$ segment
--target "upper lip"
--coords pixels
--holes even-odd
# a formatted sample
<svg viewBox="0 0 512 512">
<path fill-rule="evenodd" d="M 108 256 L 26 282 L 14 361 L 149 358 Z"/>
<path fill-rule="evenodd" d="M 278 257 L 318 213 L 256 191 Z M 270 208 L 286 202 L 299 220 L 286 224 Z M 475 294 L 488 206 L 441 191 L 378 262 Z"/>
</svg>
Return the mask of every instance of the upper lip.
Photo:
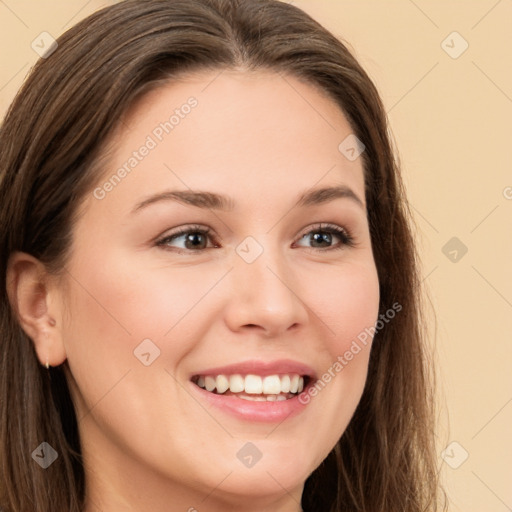
<svg viewBox="0 0 512 512">
<path fill-rule="evenodd" d="M 241 362 L 235 363 L 220 367 L 210 368 L 195 372 L 191 377 L 200 376 L 209 376 L 243 374 L 241 375 L 253 374 L 261 376 L 280 374 L 298 374 L 301 376 L 307 376 L 311 378 L 315 378 L 315 373 L 313 369 L 304 363 L 286 359 L 273 361 L 249 360 Z"/>
</svg>

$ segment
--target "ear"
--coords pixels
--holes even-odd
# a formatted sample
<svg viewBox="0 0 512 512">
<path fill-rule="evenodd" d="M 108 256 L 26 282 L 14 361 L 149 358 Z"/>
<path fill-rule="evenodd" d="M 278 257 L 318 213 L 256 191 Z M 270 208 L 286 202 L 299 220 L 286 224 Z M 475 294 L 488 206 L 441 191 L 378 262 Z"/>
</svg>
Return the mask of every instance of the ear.
<svg viewBox="0 0 512 512">
<path fill-rule="evenodd" d="M 39 360 L 42 365 L 58 366 L 67 359 L 62 337 L 62 310 L 59 291 L 56 278 L 48 273 L 45 267 L 39 260 L 28 254 L 20 252 L 15 252 L 10 256 L 7 268 L 7 291 L 11 305 L 16 313 L 21 326 L 33 342 Z"/>
</svg>

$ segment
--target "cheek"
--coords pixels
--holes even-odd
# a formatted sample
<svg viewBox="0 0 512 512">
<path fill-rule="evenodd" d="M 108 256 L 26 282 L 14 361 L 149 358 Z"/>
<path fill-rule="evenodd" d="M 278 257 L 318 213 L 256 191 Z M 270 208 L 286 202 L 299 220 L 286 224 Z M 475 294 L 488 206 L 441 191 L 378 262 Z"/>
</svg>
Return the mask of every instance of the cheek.
<svg viewBox="0 0 512 512">
<path fill-rule="evenodd" d="M 68 361 L 72 374 L 84 396 L 87 407 L 91 407 L 128 371 L 147 369 L 136 356 L 137 350 L 143 341 L 149 339 L 154 345 L 149 345 L 152 359 L 159 351 L 164 352 L 165 344 L 171 338 L 165 336 L 198 299 L 199 291 L 196 285 L 175 279 L 171 282 L 163 280 L 165 273 L 148 272 L 132 266 L 126 258 L 117 258 L 120 263 L 103 260 L 102 266 L 77 263 L 69 269 L 70 279 L 67 296 L 68 321 L 65 327 L 64 336 Z M 174 344 L 173 349 L 165 353 L 166 363 L 170 369 L 189 349 L 186 343 Z M 153 368 L 164 365 L 161 358 L 155 360 Z"/>
<path fill-rule="evenodd" d="M 111 251 L 109 259 L 102 257 L 102 265 L 87 263 L 97 261 L 90 250 L 87 257 L 76 261 L 68 269 L 71 276 L 67 299 L 69 320 L 64 335 L 68 360 L 73 375 L 82 390 L 87 390 L 88 398 L 91 402 L 102 396 L 115 380 L 131 368 L 138 369 L 142 366 L 135 353 L 143 341 L 149 339 L 157 348 L 151 349 L 164 355 L 154 364 L 172 370 L 194 347 L 195 341 L 210 323 L 197 321 L 202 315 L 202 308 L 207 301 L 201 301 L 223 273 L 222 269 L 200 272 L 193 268 L 166 269 L 164 265 L 137 261 Z"/>
<path fill-rule="evenodd" d="M 130 339 L 132 344 L 145 338 L 161 339 L 198 303 L 210 286 L 202 273 L 188 269 L 170 271 L 163 268 L 149 268 L 138 262 L 130 262 L 129 258 L 120 256 L 101 266 L 77 266 L 70 272 L 78 277 L 74 279 L 69 301 L 72 305 L 73 331 L 96 331 L 98 336 L 93 339 L 107 341 L 113 336 L 108 346 L 113 347 L 119 338 L 124 339 L 122 349 L 128 349 L 126 338 Z"/>
<path fill-rule="evenodd" d="M 378 316 L 379 306 L 379 286 L 378 277 L 373 260 L 335 269 L 330 273 L 326 273 L 321 281 L 315 280 L 310 282 L 308 295 L 311 307 L 322 321 L 328 333 L 326 347 L 332 360 L 350 350 L 353 341 L 358 339 L 366 341 L 366 345 L 362 343 L 363 348 L 370 347 L 372 337 L 368 335 L 368 330 L 375 325 Z"/>
<path fill-rule="evenodd" d="M 315 421 L 310 425 L 310 431 L 315 433 L 314 441 L 309 440 L 313 445 L 313 451 L 319 455 L 317 462 L 319 464 L 339 439 L 347 427 L 359 403 L 366 381 L 372 339 L 371 330 L 377 321 L 379 308 L 379 282 L 373 259 L 369 257 L 343 266 L 339 266 L 306 281 L 305 285 L 308 291 L 308 305 L 318 318 L 317 325 L 321 326 L 322 332 L 321 341 L 315 350 L 322 362 L 322 370 L 317 376 L 317 380 L 301 397 L 302 403 L 307 404 Z"/>
<path fill-rule="evenodd" d="M 318 377 L 317 383 L 304 400 L 316 400 L 316 396 L 322 396 L 322 414 L 330 417 L 332 428 L 333 442 L 340 436 L 346 427 L 360 399 L 366 380 L 374 327 L 378 317 L 379 305 L 379 280 L 372 257 L 333 270 L 330 276 L 325 274 L 322 287 L 310 285 L 311 308 L 317 312 L 325 327 L 322 346 L 318 352 L 323 352 L 323 372 Z"/>
<path fill-rule="evenodd" d="M 317 381 L 303 398 L 303 403 L 311 403 L 331 427 L 326 434 L 333 444 L 341 436 L 358 404 L 366 381 L 369 358 L 375 324 L 378 318 L 380 294 L 378 276 L 372 257 L 360 258 L 356 261 L 350 261 L 345 265 L 328 268 L 320 272 L 304 272 L 302 282 L 302 295 L 307 298 L 306 304 L 316 317 L 315 322 L 322 335 L 317 336 L 315 351 L 321 364 L 321 370 L 317 376 Z"/>
</svg>

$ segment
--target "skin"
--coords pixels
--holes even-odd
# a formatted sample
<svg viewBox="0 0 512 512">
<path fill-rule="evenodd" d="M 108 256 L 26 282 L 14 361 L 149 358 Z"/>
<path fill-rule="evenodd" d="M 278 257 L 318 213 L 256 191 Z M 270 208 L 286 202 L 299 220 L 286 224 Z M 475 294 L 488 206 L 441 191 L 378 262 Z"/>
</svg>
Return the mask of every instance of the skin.
<svg viewBox="0 0 512 512">
<path fill-rule="evenodd" d="M 370 343 L 309 403 L 302 413 L 278 424 L 248 422 L 192 399 L 189 377 L 199 370 L 244 361 L 290 359 L 310 365 L 319 377 L 345 352 L 358 334 L 378 319 L 379 288 L 366 214 L 362 160 L 348 161 L 337 147 L 353 130 L 336 104 L 311 85 L 270 72 L 236 71 L 196 73 L 160 87 L 143 97 L 127 114 L 115 138 L 107 169 L 98 182 L 99 188 L 144 143 L 150 133 L 193 95 L 199 104 L 102 200 L 89 193 L 81 207 L 69 260 L 60 276 L 50 276 L 34 258 L 18 252 L 10 263 L 11 296 L 17 304 L 23 326 L 34 342 L 40 361 L 65 365 L 79 421 L 87 478 L 87 512 L 108 511 L 299 511 L 304 482 L 330 451 L 344 431 L 360 399 L 367 373 Z M 132 212 L 141 201 L 165 191 L 193 189 L 228 195 L 235 205 L 228 211 L 200 208 L 167 199 Z M 190 224 L 210 228 L 216 246 L 194 251 L 186 248 L 183 236 L 163 247 L 154 241 Z M 348 186 L 363 203 L 344 197 L 305 207 L 294 206 L 302 192 L 336 185 Z M 354 246 L 343 245 L 335 235 L 331 245 L 318 247 L 304 234 L 322 232 L 318 223 L 332 223 L 352 233 Z M 133 356 L 137 346 L 148 337 L 160 349 L 160 356 L 148 367 Z M 249 235 L 263 247 L 263 253 L 250 265 L 234 250 Z M 257 464 L 247 469 L 235 455 L 249 440 L 264 454 Z"/>
</svg>

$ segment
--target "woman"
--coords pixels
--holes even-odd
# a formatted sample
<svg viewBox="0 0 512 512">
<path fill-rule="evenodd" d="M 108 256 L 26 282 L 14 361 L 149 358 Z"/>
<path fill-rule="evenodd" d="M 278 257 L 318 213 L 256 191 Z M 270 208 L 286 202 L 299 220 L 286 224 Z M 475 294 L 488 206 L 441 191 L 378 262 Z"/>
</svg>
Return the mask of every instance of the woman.
<svg viewBox="0 0 512 512">
<path fill-rule="evenodd" d="M 298 8 L 272 0 L 127 0 L 91 16 L 60 37 L 57 48 L 37 64 L 9 111 L 0 131 L 2 254 L 1 349 L 0 505 L 5 512 L 126 510 L 177 511 L 416 511 L 437 510 L 437 474 L 433 444 L 433 397 L 423 341 L 417 266 L 405 197 L 389 140 L 384 110 L 375 87 L 345 46 Z"/>
</svg>

